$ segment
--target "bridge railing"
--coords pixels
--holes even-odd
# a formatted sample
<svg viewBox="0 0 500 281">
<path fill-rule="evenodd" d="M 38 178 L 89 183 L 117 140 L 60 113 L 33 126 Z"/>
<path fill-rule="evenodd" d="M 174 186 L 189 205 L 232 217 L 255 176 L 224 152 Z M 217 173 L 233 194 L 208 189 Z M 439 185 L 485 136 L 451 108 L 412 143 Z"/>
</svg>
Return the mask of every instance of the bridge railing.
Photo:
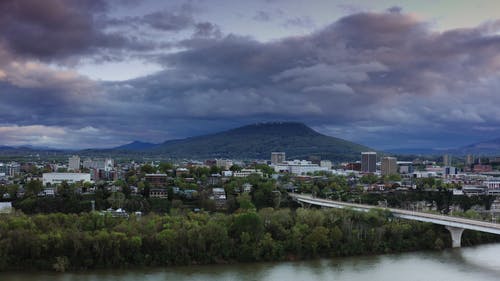
<svg viewBox="0 0 500 281">
<path fill-rule="evenodd" d="M 500 229 L 500 224 L 490 222 L 486 221 L 454 216 L 439 214 L 435 214 L 417 211 L 415 209 L 411 210 L 400 209 L 396 208 L 386 208 L 378 206 L 362 204 L 339 201 L 332 200 L 314 197 L 310 195 L 300 194 L 294 193 L 289 195 L 303 201 L 310 201 L 307 203 L 314 204 L 316 200 L 316 202 L 323 202 L 327 204 L 337 204 L 345 207 L 349 207 L 368 210 L 371 209 L 384 209 L 388 210 L 393 213 L 423 217 L 431 219 L 435 219 L 445 221 L 456 223 L 461 223 L 474 225 L 484 227 L 490 227 Z"/>
</svg>

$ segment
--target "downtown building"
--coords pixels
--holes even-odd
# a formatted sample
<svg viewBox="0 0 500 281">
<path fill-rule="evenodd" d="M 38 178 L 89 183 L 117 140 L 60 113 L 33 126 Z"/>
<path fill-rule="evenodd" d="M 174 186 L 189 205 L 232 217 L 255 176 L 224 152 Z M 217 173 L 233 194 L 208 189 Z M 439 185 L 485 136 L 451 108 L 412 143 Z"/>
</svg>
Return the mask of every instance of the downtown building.
<svg viewBox="0 0 500 281">
<path fill-rule="evenodd" d="M 382 176 L 386 176 L 393 175 L 398 173 L 398 168 L 397 159 L 394 157 L 383 157 L 381 163 L 381 174 Z"/>
<path fill-rule="evenodd" d="M 286 156 L 285 152 L 272 152 L 271 155 L 271 164 L 281 164 L 285 162 L 286 160 Z"/>
<path fill-rule="evenodd" d="M 364 173 L 375 173 L 376 171 L 377 153 L 375 152 L 362 152 L 361 155 L 361 172 Z"/>
<path fill-rule="evenodd" d="M 79 171 L 80 169 L 80 163 L 81 165 L 80 157 L 76 155 L 72 155 L 74 156 L 69 157 L 68 162 L 68 171 Z"/>
</svg>

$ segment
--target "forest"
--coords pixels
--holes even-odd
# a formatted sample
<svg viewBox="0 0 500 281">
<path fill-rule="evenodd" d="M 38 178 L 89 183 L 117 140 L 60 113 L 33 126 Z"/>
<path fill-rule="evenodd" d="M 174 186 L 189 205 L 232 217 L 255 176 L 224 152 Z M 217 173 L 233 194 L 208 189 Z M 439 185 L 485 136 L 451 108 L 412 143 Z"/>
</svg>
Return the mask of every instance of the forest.
<svg viewBox="0 0 500 281">
<path fill-rule="evenodd" d="M 162 215 L 153 213 L 140 217 L 118 218 L 96 212 L 73 214 L 54 213 L 50 214 L 25 215 L 21 213 L 3 214 L 0 219 L 0 270 L 52 270 L 59 271 L 104 268 L 123 268 L 133 266 L 161 266 L 266 261 L 296 260 L 309 258 L 375 254 L 422 250 L 439 250 L 447 247 L 451 244 L 448 232 L 441 226 L 411 221 L 399 220 L 384 210 L 376 210 L 365 213 L 341 209 L 283 209 L 263 208 L 257 211 L 251 205 L 244 209 L 240 209 L 232 214 L 194 212 L 172 209 L 170 213 Z M 481 243 L 500 241 L 497 236 L 465 230 L 462 242 L 463 246 Z"/>
</svg>

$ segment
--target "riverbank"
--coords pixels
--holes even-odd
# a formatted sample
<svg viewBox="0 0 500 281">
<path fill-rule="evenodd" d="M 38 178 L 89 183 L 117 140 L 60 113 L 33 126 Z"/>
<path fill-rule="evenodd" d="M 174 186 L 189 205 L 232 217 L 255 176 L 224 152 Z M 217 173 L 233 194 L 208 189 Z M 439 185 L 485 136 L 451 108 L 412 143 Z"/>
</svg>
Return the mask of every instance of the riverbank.
<svg viewBox="0 0 500 281">
<path fill-rule="evenodd" d="M 263 280 L 272 281 L 285 280 L 290 281 L 315 280 L 319 281 L 328 280 L 349 280 L 354 281 L 369 280 L 373 281 L 392 280 L 418 281 L 423 280 L 490 281 L 497 280 L 500 273 L 500 261 L 496 258 L 500 248 L 500 244 L 491 244 L 457 249 L 446 249 L 442 251 L 425 251 L 397 254 L 390 254 L 367 256 L 343 257 L 328 259 L 318 259 L 295 262 L 266 262 L 242 263 L 227 265 L 203 265 L 137 268 L 120 270 L 92 270 L 81 272 L 58 273 L 50 272 L 0 272 L 0 280 L 21 281 L 50 281 L 54 280 L 63 281 L 108 281 L 112 280 L 129 281 L 137 281 L 141 280 L 156 281 L 172 280 L 183 281 L 226 281 L 237 280 L 246 281 Z"/>
<path fill-rule="evenodd" d="M 257 211 L 249 210 L 233 214 L 181 213 L 166 215 L 151 214 L 143 217 L 117 218 L 96 213 L 68 214 L 52 214 L 28 216 L 19 214 L 2 215 L 0 223 L 0 270 L 50 270 L 59 271 L 107 268 L 125 268 L 131 266 L 161 266 L 271 261 L 302 260 L 321 257 L 334 257 L 442 249 L 451 245 L 449 234 L 444 228 L 435 225 L 395 219 L 388 213 L 379 210 L 363 213 L 340 209 L 298 209 L 293 211 L 288 209 L 275 210 L 268 208 Z M 500 241 L 498 237 L 482 233 L 465 231 L 462 241 L 463 245 Z"/>
</svg>

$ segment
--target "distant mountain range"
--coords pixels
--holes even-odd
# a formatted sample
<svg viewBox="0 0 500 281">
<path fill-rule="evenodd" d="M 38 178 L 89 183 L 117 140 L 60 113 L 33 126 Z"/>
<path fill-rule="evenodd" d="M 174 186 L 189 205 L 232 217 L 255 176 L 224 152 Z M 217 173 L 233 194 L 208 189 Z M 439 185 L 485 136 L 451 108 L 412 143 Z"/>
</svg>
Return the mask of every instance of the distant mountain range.
<svg viewBox="0 0 500 281">
<path fill-rule="evenodd" d="M 310 156 L 318 156 L 322 159 L 338 160 L 359 160 L 361 151 L 374 151 L 371 148 L 342 139 L 321 134 L 315 131 L 304 124 L 295 122 L 269 122 L 249 125 L 217 133 L 174 140 L 169 140 L 159 144 L 137 141 L 109 149 L 61 150 L 43 147 L 27 146 L 16 147 L 10 146 L 0 146 L 0 155 L 19 155 L 46 152 L 61 154 L 75 153 L 88 156 L 97 155 L 126 155 L 139 157 L 143 155 L 148 156 L 158 156 L 179 159 L 203 159 L 220 158 L 243 159 L 269 159 L 271 152 L 276 151 L 286 152 L 287 159 L 306 159 Z M 385 151 L 390 154 L 439 155 L 446 154 L 463 155 L 467 154 L 486 155 L 500 155 L 500 138 L 489 141 L 480 142 L 455 149 L 446 150 L 440 149 L 391 149 Z"/>
<path fill-rule="evenodd" d="M 490 156 L 493 155 L 500 155 L 500 138 L 496 139 L 480 142 L 456 148 L 446 149 L 419 148 L 386 149 L 385 152 L 395 154 L 402 154 L 425 155 L 438 155 L 449 154 L 453 155 L 462 156 L 469 154 Z"/>
<path fill-rule="evenodd" d="M 206 159 L 215 158 L 250 159 L 269 159 L 272 151 L 282 151 L 286 153 L 288 159 L 306 159 L 310 156 L 318 156 L 322 159 L 349 160 L 359 159 L 361 151 L 372 151 L 368 147 L 338 138 L 327 136 L 319 133 L 301 123 L 289 122 L 272 122 L 249 125 L 226 131 L 213 134 L 200 136 L 177 140 L 171 140 L 144 150 L 159 154 L 164 154 L 174 158 Z"/>
<path fill-rule="evenodd" d="M 135 151 L 139 151 L 149 149 L 153 147 L 158 146 L 158 144 L 151 143 L 138 141 L 134 141 L 131 143 L 127 144 L 113 148 L 113 150 L 118 150 Z"/>
<path fill-rule="evenodd" d="M 500 138 L 495 139 L 476 143 L 465 146 L 452 150 L 451 153 L 454 154 L 467 155 L 465 154 L 487 155 L 500 155 Z"/>
</svg>

